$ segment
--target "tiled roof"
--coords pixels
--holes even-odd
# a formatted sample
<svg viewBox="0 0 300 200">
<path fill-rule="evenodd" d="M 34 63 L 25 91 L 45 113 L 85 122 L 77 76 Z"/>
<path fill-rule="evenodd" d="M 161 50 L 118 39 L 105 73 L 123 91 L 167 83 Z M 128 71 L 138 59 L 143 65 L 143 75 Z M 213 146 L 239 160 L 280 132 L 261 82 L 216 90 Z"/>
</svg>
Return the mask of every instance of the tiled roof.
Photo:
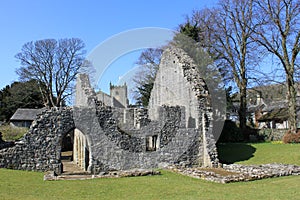
<svg viewBox="0 0 300 200">
<path fill-rule="evenodd" d="M 283 120 L 283 121 L 288 119 L 288 112 L 287 108 L 277 108 L 275 109 L 271 111 L 270 111 L 259 118 L 258 121 L 270 121 L 274 120 L 276 121 L 280 120 L 279 121 Z"/>
<path fill-rule="evenodd" d="M 42 109 L 31 109 L 23 108 L 19 108 L 10 119 L 12 121 L 19 121 L 21 120 L 26 121 L 24 120 L 29 121 L 33 121 L 36 117 L 38 113 L 39 115 L 42 111 Z"/>
<path fill-rule="evenodd" d="M 273 121 L 271 120 L 279 121 L 283 121 L 287 120 L 289 116 L 288 113 L 288 108 L 284 107 L 280 108 L 275 108 L 272 110 L 271 110 L 259 118 L 258 121 Z M 298 119 L 300 116 L 300 107 L 297 107 L 297 113 Z"/>
</svg>

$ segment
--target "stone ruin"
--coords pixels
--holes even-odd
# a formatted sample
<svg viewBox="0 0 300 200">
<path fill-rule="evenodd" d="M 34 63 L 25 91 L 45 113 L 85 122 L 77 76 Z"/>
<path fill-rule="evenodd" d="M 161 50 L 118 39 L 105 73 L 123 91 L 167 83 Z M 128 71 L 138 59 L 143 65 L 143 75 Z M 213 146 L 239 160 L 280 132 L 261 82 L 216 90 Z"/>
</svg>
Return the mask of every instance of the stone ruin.
<svg viewBox="0 0 300 200">
<path fill-rule="evenodd" d="M 96 93 L 90 85 L 88 75 L 80 74 L 77 79 L 76 94 L 76 102 L 72 108 L 54 108 L 42 112 L 32 124 L 27 134 L 12 147 L 0 149 L 0 167 L 13 169 L 41 171 L 54 171 L 58 174 L 63 173 L 63 166 L 61 160 L 61 154 L 64 144 L 64 138 L 69 135 L 72 139 L 73 157 L 73 162 L 86 171 L 93 174 L 97 174 L 104 171 L 123 170 L 138 168 L 147 169 L 165 167 L 169 165 L 190 166 L 202 166 L 215 167 L 219 165 L 215 143 L 212 131 L 212 114 L 210 102 L 210 95 L 204 80 L 200 76 L 192 59 L 182 50 L 172 47 L 164 51 L 151 95 L 148 108 L 140 108 L 128 107 L 127 92 L 126 86 L 121 87 L 111 86 L 111 94 Z"/>
</svg>

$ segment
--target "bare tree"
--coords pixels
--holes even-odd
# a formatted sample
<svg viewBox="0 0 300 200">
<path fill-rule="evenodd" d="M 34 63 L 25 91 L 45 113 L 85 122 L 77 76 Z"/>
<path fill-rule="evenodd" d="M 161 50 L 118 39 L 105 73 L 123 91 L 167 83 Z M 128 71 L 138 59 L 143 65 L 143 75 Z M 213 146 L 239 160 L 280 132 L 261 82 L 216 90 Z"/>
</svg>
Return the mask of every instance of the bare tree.
<svg viewBox="0 0 300 200">
<path fill-rule="evenodd" d="M 47 107 L 59 107 L 71 94 L 72 88 L 72 84 L 84 60 L 83 53 L 84 55 L 84 44 L 81 39 L 74 38 L 69 39 L 64 39 L 58 40 L 50 39 L 40 40 L 33 42 L 29 42 L 23 45 L 21 52 L 16 55 L 16 58 L 20 61 L 21 67 L 17 69 L 17 73 L 22 80 L 27 80 L 34 79 L 39 81 L 40 85 L 40 90 L 43 96 L 44 104 Z"/>
<path fill-rule="evenodd" d="M 297 59 L 300 49 L 300 26 L 299 22 L 300 18 L 300 4 L 299 0 L 256 0 L 257 9 L 256 11 L 260 17 L 256 19 L 260 25 L 258 29 L 255 30 L 255 41 L 264 47 L 267 51 L 275 56 L 279 61 L 285 72 L 286 81 L 289 118 L 288 120 L 289 124 L 289 128 L 292 133 L 296 133 L 297 126 L 296 101 L 295 72 L 297 68 Z"/>
<path fill-rule="evenodd" d="M 218 16 L 218 9 L 212 8 L 211 9 L 205 8 L 207 9 L 197 10 L 193 10 L 192 14 L 190 19 L 187 15 L 186 24 L 190 24 L 197 25 L 199 37 L 197 40 L 193 38 L 196 42 L 198 42 L 200 46 L 204 48 L 211 57 L 214 60 L 218 60 L 221 55 L 217 52 L 215 46 L 213 45 L 217 42 L 216 31 L 218 28 L 216 21 L 218 19 L 217 14 Z"/>
<path fill-rule="evenodd" d="M 200 20 L 199 25 L 202 26 L 202 30 L 205 30 L 204 36 L 209 38 L 210 43 L 204 44 L 220 68 L 222 73 L 235 82 L 240 94 L 240 101 L 239 114 L 240 128 L 244 131 L 246 127 L 247 95 L 248 78 L 249 80 L 250 69 L 255 66 L 258 58 L 256 50 L 257 48 L 251 37 L 256 26 L 253 21 L 253 0 L 224 0 L 219 2 L 220 7 L 216 9 L 211 9 L 210 12 L 206 11 L 210 17 L 205 17 L 206 21 Z M 195 16 L 195 18 L 202 19 L 198 16 Z"/>
<path fill-rule="evenodd" d="M 143 106 L 147 106 L 149 104 L 148 103 L 155 78 L 159 65 L 163 50 L 161 48 L 153 49 L 155 48 L 151 48 L 144 50 L 141 54 L 136 63 L 140 66 L 141 66 L 140 70 L 136 73 L 133 79 L 133 80 L 135 84 L 134 98 L 136 99 L 137 103 Z"/>
</svg>

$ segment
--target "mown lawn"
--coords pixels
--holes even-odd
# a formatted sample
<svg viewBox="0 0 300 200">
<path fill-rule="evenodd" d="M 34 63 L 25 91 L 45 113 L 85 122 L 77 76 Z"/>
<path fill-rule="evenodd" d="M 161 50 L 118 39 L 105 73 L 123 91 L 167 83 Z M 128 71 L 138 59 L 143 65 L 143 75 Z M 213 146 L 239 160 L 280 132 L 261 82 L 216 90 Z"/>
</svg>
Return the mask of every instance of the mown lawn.
<svg viewBox="0 0 300 200">
<path fill-rule="evenodd" d="M 221 144 L 218 146 L 219 150 L 219 156 L 222 163 L 227 163 L 250 164 L 257 164 L 276 163 L 293 164 L 300 165 L 300 144 L 284 144 L 262 143 L 249 144 L 245 143 L 233 143 L 231 144 Z"/>
<path fill-rule="evenodd" d="M 111 179 L 101 179 L 70 181 L 43 181 L 43 174 L 35 172 L 13 171 L 12 170 L 0 169 L 0 199 L 144 199 L 142 200 L 151 199 L 300 199 L 300 176 L 294 176 L 268 179 L 250 182 L 224 184 L 213 183 L 176 174 L 163 170 L 161 176 Z M 253 164 L 277 162 L 296 164 L 300 165 L 300 144 L 294 145 L 273 144 L 269 143 L 263 143 L 261 144 L 228 144 L 220 146 L 220 155 L 222 160 L 232 159 L 226 162 L 233 161 L 244 164 Z M 241 152 L 244 147 L 247 150 L 243 156 Z"/>
</svg>

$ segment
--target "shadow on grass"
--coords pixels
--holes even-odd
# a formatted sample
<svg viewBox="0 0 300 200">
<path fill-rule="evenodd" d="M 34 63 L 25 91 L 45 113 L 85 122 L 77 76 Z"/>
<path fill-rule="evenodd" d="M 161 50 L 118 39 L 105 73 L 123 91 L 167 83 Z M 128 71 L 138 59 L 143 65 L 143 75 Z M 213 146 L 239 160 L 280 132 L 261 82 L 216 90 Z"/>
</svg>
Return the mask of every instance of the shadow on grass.
<svg viewBox="0 0 300 200">
<path fill-rule="evenodd" d="M 245 143 L 222 143 L 217 145 L 218 149 L 218 153 L 220 162 L 224 164 L 231 164 L 236 162 L 243 161 L 247 160 L 254 156 L 253 154 L 255 153 L 256 149 L 257 148 L 255 148 L 249 144 Z"/>
</svg>

